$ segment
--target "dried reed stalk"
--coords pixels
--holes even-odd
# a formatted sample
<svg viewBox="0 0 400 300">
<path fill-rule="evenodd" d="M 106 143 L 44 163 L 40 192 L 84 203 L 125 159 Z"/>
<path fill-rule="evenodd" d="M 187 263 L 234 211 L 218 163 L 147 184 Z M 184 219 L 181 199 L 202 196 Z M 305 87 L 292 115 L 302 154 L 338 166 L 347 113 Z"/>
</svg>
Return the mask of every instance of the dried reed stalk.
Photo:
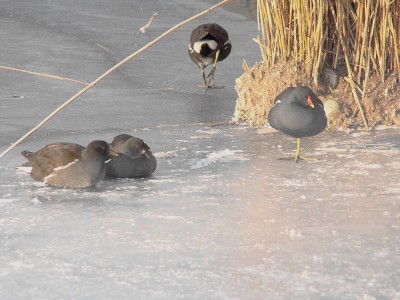
<svg viewBox="0 0 400 300">
<path fill-rule="evenodd" d="M 43 73 L 39 73 L 21 69 L 10 67 L 4 66 L 0 66 L 1 69 L 3 69 L 20 72 L 29 74 L 33 75 L 37 75 L 43 77 L 59 80 L 64 81 L 68 81 L 81 84 L 84 85 L 89 85 L 89 83 L 72 79 L 62 77 L 54 75 Z"/>
<path fill-rule="evenodd" d="M 8 148 L 4 152 L 0 154 L 0 159 L 6 155 L 13 149 L 37 130 L 41 127 L 57 114 L 60 111 L 87 91 L 93 87 L 117 69 L 136 56 L 149 48 L 165 37 L 173 32 L 180 27 L 210 12 L 215 9 L 228 3 L 231 0 L 224 0 L 213 6 L 183 21 L 174 26 L 152 41 L 140 49 L 130 55 L 107 71 L 76 94 L 65 102 L 50 114 L 31 130 L 23 136 Z"/>
<path fill-rule="evenodd" d="M 139 32 L 144 33 L 145 33 L 147 28 L 151 25 L 157 15 L 157 13 L 154 13 L 150 19 L 149 19 L 148 23 L 139 29 Z"/>
</svg>

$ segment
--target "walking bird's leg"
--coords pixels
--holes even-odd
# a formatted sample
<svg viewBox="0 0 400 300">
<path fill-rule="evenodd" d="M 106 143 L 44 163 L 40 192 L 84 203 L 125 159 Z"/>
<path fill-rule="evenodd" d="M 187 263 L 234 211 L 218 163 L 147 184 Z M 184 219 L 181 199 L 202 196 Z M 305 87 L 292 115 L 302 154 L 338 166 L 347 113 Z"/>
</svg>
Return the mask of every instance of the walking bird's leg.
<svg viewBox="0 0 400 300">
<path fill-rule="evenodd" d="M 200 66 L 200 72 L 204 82 L 204 85 L 197 85 L 200 87 L 204 89 L 203 92 L 203 93 L 209 88 L 209 84 L 207 82 L 205 74 L 204 67 L 202 66 Z"/>
<path fill-rule="evenodd" d="M 204 67 L 200 67 L 200 72 L 204 82 L 204 86 L 206 87 L 208 85 L 206 79 L 205 74 Z"/>
<path fill-rule="evenodd" d="M 220 51 L 219 49 L 216 53 L 216 54 L 212 69 L 211 70 L 207 77 L 207 79 L 209 79 L 208 83 L 208 87 L 211 88 L 223 88 L 226 86 L 218 86 L 214 85 L 214 74 L 216 70 L 216 67 L 220 53 Z"/>
</svg>

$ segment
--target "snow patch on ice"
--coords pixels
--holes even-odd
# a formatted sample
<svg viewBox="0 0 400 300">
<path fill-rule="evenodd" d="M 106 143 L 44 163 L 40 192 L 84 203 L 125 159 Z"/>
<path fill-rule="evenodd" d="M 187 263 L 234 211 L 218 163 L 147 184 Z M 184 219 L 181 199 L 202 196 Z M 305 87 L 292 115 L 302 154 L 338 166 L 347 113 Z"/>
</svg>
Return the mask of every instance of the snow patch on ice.
<svg viewBox="0 0 400 300">
<path fill-rule="evenodd" d="M 347 197 L 349 198 L 358 196 L 356 194 L 348 192 L 344 192 L 342 193 L 332 193 L 331 196 L 334 197 Z"/>
<path fill-rule="evenodd" d="M 220 206 L 221 204 L 222 203 L 214 202 L 203 202 L 202 201 L 201 206 Z"/>
<path fill-rule="evenodd" d="M 5 205 L 5 204 L 13 202 L 19 200 L 15 198 L 10 198 L 6 199 L 2 198 L 4 199 L 0 199 L 0 205 Z"/>
<path fill-rule="evenodd" d="M 274 219 L 265 219 L 264 222 L 267 223 L 276 223 L 276 220 Z"/>
<path fill-rule="evenodd" d="M 237 153 L 244 152 L 240 150 L 235 150 L 225 149 L 217 152 L 213 152 L 207 155 L 207 157 L 198 161 L 191 166 L 191 169 L 195 169 L 202 168 L 211 164 L 215 163 L 219 161 L 226 162 L 238 161 L 249 160 L 249 159 L 237 154 Z"/>
<path fill-rule="evenodd" d="M 196 132 L 200 133 L 213 135 L 216 134 L 220 133 L 220 130 L 215 130 L 216 129 L 212 130 L 207 130 L 209 131 L 203 130 L 197 130 Z"/>
<path fill-rule="evenodd" d="M 43 203 L 36 197 L 31 200 L 34 205 L 40 205 Z"/>
<path fill-rule="evenodd" d="M 177 156 L 176 151 L 167 151 L 165 152 L 157 152 L 152 155 L 154 155 L 156 159 L 163 159 L 172 158 Z"/>
<path fill-rule="evenodd" d="M 189 140 L 185 140 L 179 139 L 181 140 L 176 140 L 177 142 L 188 143 L 192 143 L 194 142 Z"/>
<path fill-rule="evenodd" d="M 366 135 L 370 135 L 370 133 L 368 132 L 353 132 L 351 135 L 354 137 L 364 136 Z"/>
<path fill-rule="evenodd" d="M 197 136 L 192 136 L 189 138 L 194 139 L 210 139 L 210 136 L 206 135 L 199 135 Z"/>
<path fill-rule="evenodd" d="M 190 188 L 188 189 L 184 189 L 186 188 L 181 189 L 181 192 L 184 194 L 199 193 L 206 192 L 210 188 L 206 185 L 202 186 L 190 186 Z"/>
<path fill-rule="evenodd" d="M 185 217 L 172 215 L 161 215 L 150 213 L 146 213 L 142 215 L 148 218 L 155 219 L 172 220 L 180 221 L 184 223 L 193 223 L 193 222 L 186 219 Z"/>
<path fill-rule="evenodd" d="M 32 170 L 32 167 L 30 167 L 18 166 L 17 168 L 16 166 L 17 173 L 24 174 L 30 174 Z"/>
<path fill-rule="evenodd" d="M 359 162 L 353 165 L 364 169 L 380 169 L 384 167 L 380 164 L 367 164 Z"/>
<path fill-rule="evenodd" d="M 181 183 L 185 182 L 177 178 L 169 177 L 167 178 L 151 178 L 150 181 L 153 181 L 159 183 Z"/>
<path fill-rule="evenodd" d="M 398 149 L 397 145 L 392 143 L 386 142 L 382 143 L 360 143 L 356 145 L 356 148 L 359 149 L 378 150 L 398 150 Z"/>
<path fill-rule="evenodd" d="M 46 190 L 52 189 L 49 187 L 50 186 L 42 182 L 34 182 L 32 185 L 39 188 L 47 188 Z"/>
<path fill-rule="evenodd" d="M 398 161 L 392 161 L 392 162 L 385 164 L 388 166 L 396 168 L 400 168 L 400 162 Z"/>
<path fill-rule="evenodd" d="M 294 179 L 287 179 L 277 178 L 277 179 L 280 183 L 280 185 L 287 187 L 301 187 L 305 186 L 305 185 L 304 181 L 302 181 Z"/>
<path fill-rule="evenodd" d="M 385 188 L 385 190 L 380 191 L 379 194 L 382 195 L 400 195 L 400 188 L 394 187 L 396 188 Z"/>
<path fill-rule="evenodd" d="M 295 238 L 300 238 L 304 237 L 300 231 L 298 230 L 292 229 L 288 229 L 290 230 L 285 230 L 285 233 L 290 236 L 288 237 Z"/>
<path fill-rule="evenodd" d="M 333 147 L 339 145 L 337 144 L 339 143 L 330 141 L 328 142 L 323 142 L 321 145 L 321 147 Z"/>
<path fill-rule="evenodd" d="M 220 174 L 213 174 L 209 175 L 200 175 L 199 178 L 208 179 L 213 179 L 222 177 L 222 175 Z"/>
</svg>

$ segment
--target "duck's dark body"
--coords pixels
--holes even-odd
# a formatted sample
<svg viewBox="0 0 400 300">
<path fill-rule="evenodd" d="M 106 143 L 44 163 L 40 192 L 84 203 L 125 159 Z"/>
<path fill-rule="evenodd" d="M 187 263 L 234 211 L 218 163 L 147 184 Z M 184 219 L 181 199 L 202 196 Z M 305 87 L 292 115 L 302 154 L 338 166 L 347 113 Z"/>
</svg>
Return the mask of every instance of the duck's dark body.
<svg viewBox="0 0 400 300">
<path fill-rule="evenodd" d="M 156 170 L 157 164 L 156 160 L 149 147 L 142 139 L 126 134 L 122 134 L 117 136 L 116 136 L 111 144 L 112 149 L 120 155 L 117 157 L 113 157 L 106 167 L 106 175 L 110 177 L 119 178 L 133 178 L 148 177 Z"/>
</svg>

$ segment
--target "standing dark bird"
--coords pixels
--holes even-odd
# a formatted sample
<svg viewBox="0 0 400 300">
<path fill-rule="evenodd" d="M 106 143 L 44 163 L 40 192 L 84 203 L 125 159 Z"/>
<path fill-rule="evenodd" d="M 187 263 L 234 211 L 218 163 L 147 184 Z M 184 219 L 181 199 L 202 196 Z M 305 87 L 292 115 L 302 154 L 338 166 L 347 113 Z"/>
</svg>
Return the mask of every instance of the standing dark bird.
<svg viewBox="0 0 400 300">
<path fill-rule="evenodd" d="M 287 88 L 276 97 L 274 106 L 271 109 L 268 116 L 268 121 L 270 126 L 290 136 L 297 138 L 297 150 L 294 158 L 296 162 L 301 159 L 300 154 L 300 139 L 304 137 L 313 136 L 322 132 L 327 127 L 327 120 L 322 101 L 318 99 L 309 87 L 303 86 L 295 87 L 291 87 Z"/>
<path fill-rule="evenodd" d="M 219 25 L 214 23 L 207 24 L 204 24 L 199 26 L 193 30 L 190 39 L 188 50 L 189 55 L 193 62 L 199 66 L 205 89 L 210 88 L 217 88 L 219 87 L 214 85 L 214 75 L 217 62 L 225 59 L 230 53 L 232 48 L 227 31 Z M 212 70 L 206 78 L 204 68 L 212 64 L 213 64 Z"/>
<path fill-rule="evenodd" d="M 22 166 L 32 168 L 30 174 L 33 179 L 44 183 L 53 186 L 69 188 L 80 188 L 92 186 L 98 182 L 104 173 L 105 161 L 109 159 L 113 155 L 118 155 L 111 150 L 109 146 L 105 141 L 95 140 L 88 144 L 87 148 L 75 143 L 68 143 L 62 142 L 50 144 L 35 152 L 23 151 L 22 155 L 29 161 Z"/>
<path fill-rule="evenodd" d="M 119 178 L 129 178 L 148 177 L 156 170 L 157 164 L 156 160 L 151 151 L 149 146 L 141 139 L 127 134 L 121 134 L 114 138 L 111 144 L 112 149 L 120 155 L 117 157 L 113 157 L 106 167 L 106 175 L 110 177 Z"/>
</svg>

